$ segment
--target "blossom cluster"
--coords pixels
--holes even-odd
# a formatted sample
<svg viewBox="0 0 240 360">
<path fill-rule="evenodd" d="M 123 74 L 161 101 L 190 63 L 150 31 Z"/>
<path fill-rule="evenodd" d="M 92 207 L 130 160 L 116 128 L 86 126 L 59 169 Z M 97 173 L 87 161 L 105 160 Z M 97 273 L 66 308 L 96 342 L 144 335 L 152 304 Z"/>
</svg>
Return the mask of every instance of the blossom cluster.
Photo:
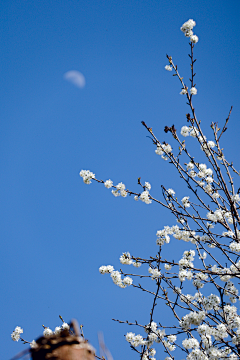
<svg viewBox="0 0 240 360">
<path fill-rule="evenodd" d="M 19 335 L 23 333 L 23 329 L 21 327 L 17 326 L 13 332 L 12 331 L 11 337 L 13 341 L 17 341 L 19 340 L 21 336 L 22 335 Z"/>
<path fill-rule="evenodd" d="M 171 154 L 172 150 L 172 148 L 170 144 L 165 144 L 157 143 L 157 150 L 156 148 L 155 152 L 157 155 L 161 155 L 162 159 L 167 160 L 168 160 L 168 156 L 165 155 Z"/>
<path fill-rule="evenodd" d="M 192 19 L 190 19 L 184 23 L 180 29 L 184 34 L 187 37 L 189 37 L 191 42 L 195 44 L 196 43 L 198 42 L 198 38 L 197 36 L 193 34 L 193 27 L 196 26 L 196 22 Z"/>
<path fill-rule="evenodd" d="M 83 179 L 83 181 L 85 184 L 89 184 L 91 183 L 91 179 L 94 179 L 95 178 L 95 174 L 94 174 L 88 170 L 81 170 L 79 174 Z"/>
<path fill-rule="evenodd" d="M 121 274 L 119 271 L 115 270 L 114 271 L 114 267 L 110 265 L 106 266 L 102 266 L 99 268 L 99 272 L 102 274 L 104 274 L 109 273 L 114 283 L 115 284 L 121 288 L 125 288 L 128 286 L 132 285 L 133 281 L 129 276 L 125 277 L 124 278 L 124 279 L 121 278 Z"/>
<path fill-rule="evenodd" d="M 70 328 L 68 324 L 64 322 L 63 323 L 61 327 L 55 327 L 55 330 L 54 331 L 49 328 L 50 327 L 45 327 L 43 333 L 44 337 L 49 337 L 55 334 L 55 335 L 59 335 L 60 334 L 62 330 L 69 330 Z"/>
<path fill-rule="evenodd" d="M 194 260 L 195 252 L 194 250 L 189 250 L 191 251 L 184 251 L 183 256 L 179 261 L 179 272 L 178 276 L 181 282 L 184 281 L 185 281 L 186 277 L 189 280 L 191 280 L 193 276 L 192 271 L 191 273 L 191 268 L 193 268 L 193 263 L 192 261 Z"/>
</svg>

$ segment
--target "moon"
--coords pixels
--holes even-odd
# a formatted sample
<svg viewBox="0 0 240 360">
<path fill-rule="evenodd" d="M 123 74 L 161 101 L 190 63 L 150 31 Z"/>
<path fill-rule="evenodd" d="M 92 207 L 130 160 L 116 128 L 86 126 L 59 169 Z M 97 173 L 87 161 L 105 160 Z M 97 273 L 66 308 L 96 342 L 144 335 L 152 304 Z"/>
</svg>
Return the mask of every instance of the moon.
<svg viewBox="0 0 240 360">
<path fill-rule="evenodd" d="M 64 79 L 70 82 L 74 85 L 78 87 L 79 88 L 84 88 L 86 83 L 84 75 L 80 72 L 76 70 L 73 70 L 66 72 L 63 77 L 65 78 Z"/>
</svg>

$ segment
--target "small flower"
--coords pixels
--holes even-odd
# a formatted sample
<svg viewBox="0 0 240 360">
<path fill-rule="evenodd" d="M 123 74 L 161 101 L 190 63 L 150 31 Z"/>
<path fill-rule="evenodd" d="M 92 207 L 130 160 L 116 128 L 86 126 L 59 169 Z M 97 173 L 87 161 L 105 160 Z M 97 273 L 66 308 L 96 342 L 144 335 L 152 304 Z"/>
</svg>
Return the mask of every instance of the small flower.
<svg viewBox="0 0 240 360">
<path fill-rule="evenodd" d="M 181 200 L 184 207 L 186 208 L 190 207 L 189 198 L 189 196 L 186 196 Z"/>
<path fill-rule="evenodd" d="M 181 90 L 180 94 L 183 95 L 187 94 L 187 88 L 186 90 L 185 88 Z"/>
<path fill-rule="evenodd" d="M 125 190 L 121 190 L 120 193 L 122 197 L 127 197 L 127 191 Z"/>
<path fill-rule="evenodd" d="M 144 185 L 147 191 L 148 189 L 150 192 L 151 188 L 151 184 L 149 182 L 145 182 L 145 185 Z"/>
<path fill-rule="evenodd" d="M 190 90 L 190 94 L 192 95 L 196 95 L 197 93 L 197 89 L 194 87 L 193 86 Z"/>
<path fill-rule="evenodd" d="M 30 344 L 30 347 L 33 348 L 37 348 L 38 346 L 36 342 L 35 341 L 34 339 Z"/>
<path fill-rule="evenodd" d="M 88 170 L 81 170 L 79 174 L 83 179 L 83 181 L 85 184 L 89 184 L 91 183 L 91 179 L 95 178 L 95 174 L 94 174 Z"/>
<path fill-rule="evenodd" d="M 190 37 L 190 41 L 195 44 L 196 43 L 197 43 L 199 39 L 198 40 L 198 36 L 194 35 L 191 35 Z"/>
<path fill-rule="evenodd" d="M 23 329 L 21 327 L 17 326 L 11 335 L 12 340 L 14 341 L 18 341 L 20 338 L 20 334 L 23 333 Z"/>
<path fill-rule="evenodd" d="M 131 278 L 128 276 L 123 279 L 123 283 L 128 286 L 132 285 L 133 281 L 132 278 Z"/>
<path fill-rule="evenodd" d="M 175 194 L 175 191 L 174 190 L 170 188 L 170 189 L 167 190 L 167 193 L 172 196 L 176 195 Z"/>
<path fill-rule="evenodd" d="M 146 189 L 146 191 L 143 191 L 140 196 L 141 197 L 139 197 L 141 201 L 146 202 L 144 203 L 149 204 L 153 201 L 149 198 L 149 193 Z"/>
<path fill-rule="evenodd" d="M 116 187 L 117 190 L 125 190 L 125 185 L 121 182 L 122 183 L 118 183 Z"/>
<path fill-rule="evenodd" d="M 53 333 L 53 331 L 49 328 L 45 328 L 43 332 L 44 337 L 48 337 L 52 335 Z"/>
<path fill-rule="evenodd" d="M 110 265 L 106 266 L 102 266 L 99 268 L 99 272 L 102 274 L 110 273 L 114 271 L 114 267 Z"/>
<path fill-rule="evenodd" d="M 61 327 L 57 326 L 59 327 L 56 327 L 54 333 L 55 335 L 59 335 L 61 332 Z"/>
<path fill-rule="evenodd" d="M 215 141 L 208 141 L 207 143 L 210 148 L 213 148 L 217 145 L 213 142 Z"/>
<path fill-rule="evenodd" d="M 166 270 L 171 270 L 172 266 L 173 265 L 167 264 L 165 264 L 164 267 Z"/>
<path fill-rule="evenodd" d="M 69 330 L 70 328 L 70 327 L 65 321 L 62 325 L 62 329 L 65 330 Z"/>
<path fill-rule="evenodd" d="M 184 23 L 180 29 L 183 33 L 184 32 L 194 29 L 193 28 L 196 24 L 196 22 L 192 19 L 190 19 Z"/>
<path fill-rule="evenodd" d="M 123 253 L 120 257 L 120 261 L 122 264 L 131 265 L 132 263 L 132 261 L 131 256 L 129 252 L 127 252 Z"/>
<path fill-rule="evenodd" d="M 165 68 L 167 71 L 172 71 L 172 67 L 170 65 L 166 65 Z"/>
<path fill-rule="evenodd" d="M 116 197 L 120 196 L 120 194 L 118 190 L 113 190 L 111 191 L 114 196 Z"/>
<path fill-rule="evenodd" d="M 240 197 L 239 194 L 236 194 L 231 197 L 232 201 L 237 202 L 239 202 L 240 201 Z"/>
<path fill-rule="evenodd" d="M 189 136 L 189 132 L 190 130 L 188 126 L 183 126 L 181 129 L 181 135 L 185 137 Z"/>
<path fill-rule="evenodd" d="M 134 200 L 137 201 L 138 201 L 139 197 L 136 195 L 135 197 L 134 195 Z"/>
<path fill-rule="evenodd" d="M 113 183 L 110 179 L 106 181 L 105 182 L 104 184 L 106 188 L 111 188 L 113 185 Z"/>
</svg>

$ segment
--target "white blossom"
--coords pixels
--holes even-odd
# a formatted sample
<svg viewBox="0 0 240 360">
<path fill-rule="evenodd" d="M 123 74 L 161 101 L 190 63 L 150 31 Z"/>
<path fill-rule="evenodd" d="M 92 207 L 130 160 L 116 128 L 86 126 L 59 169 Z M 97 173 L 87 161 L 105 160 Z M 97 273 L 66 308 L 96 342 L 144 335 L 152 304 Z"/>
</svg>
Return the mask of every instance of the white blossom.
<svg viewBox="0 0 240 360">
<path fill-rule="evenodd" d="M 183 126 L 181 129 L 181 135 L 185 137 L 189 136 L 190 128 L 187 126 Z"/>
<path fill-rule="evenodd" d="M 151 184 L 149 182 L 145 182 L 144 187 L 145 185 L 145 189 L 150 191 L 151 189 Z"/>
<path fill-rule="evenodd" d="M 175 195 L 175 191 L 174 190 L 170 188 L 170 189 L 167 190 L 167 193 L 170 195 L 174 196 Z"/>
<path fill-rule="evenodd" d="M 186 90 L 185 88 L 181 90 L 180 94 L 183 95 L 187 94 L 187 88 Z"/>
<path fill-rule="evenodd" d="M 231 251 L 236 252 L 240 252 L 240 243 L 238 242 L 232 242 L 232 244 L 231 242 L 229 246 L 231 250 Z"/>
<path fill-rule="evenodd" d="M 152 280 L 159 278 L 161 276 L 161 272 L 157 269 L 153 269 L 149 267 L 148 271 L 151 275 Z"/>
<path fill-rule="evenodd" d="M 79 174 L 83 179 L 83 181 L 85 184 L 89 184 L 91 183 L 91 179 L 95 178 L 95 174 L 94 174 L 88 170 L 81 170 Z"/>
<path fill-rule="evenodd" d="M 17 326 L 11 335 L 12 340 L 14 341 L 18 341 L 20 338 L 20 334 L 23 333 L 23 329 L 21 327 Z"/>
<path fill-rule="evenodd" d="M 99 271 L 101 274 L 112 273 L 110 272 L 114 271 L 114 267 L 110 265 L 106 266 L 101 266 L 99 269 Z"/>
<path fill-rule="evenodd" d="M 62 327 L 63 330 L 69 330 L 70 328 L 70 327 L 67 323 L 63 322 Z"/>
<path fill-rule="evenodd" d="M 187 349 L 198 348 L 199 346 L 199 342 L 196 340 L 198 339 L 192 338 L 188 339 L 186 339 L 182 341 L 183 348 L 184 346 Z"/>
<path fill-rule="evenodd" d="M 167 71 L 172 71 L 172 67 L 170 65 L 166 65 L 165 68 Z"/>
<path fill-rule="evenodd" d="M 232 201 L 236 202 L 240 202 L 240 198 L 239 194 L 233 194 L 235 195 L 231 196 Z"/>
<path fill-rule="evenodd" d="M 120 257 L 120 261 L 122 264 L 131 265 L 133 261 L 132 262 L 131 256 L 129 252 L 127 252 L 123 253 Z"/>
<path fill-rule="evenodd" d="M 210 148 L 213 148 L 217 145 L 213 142 L 215 141 L 208 141 L 207 143 Z"/>
<path fill-rule="evenodd" d="M 118 183 L 116 187 L 117 190 L 125 190 L 125 183 L 124 185 L 121 181 L 121 183 Z"/>
<path fill-rule="evenodd" d="M 194 87 L 193 86 L 190 90 L 190 94 L 192 95 L 196 95 L 197 93 L 197 89 Z"/>
<path fill-rule="evenodd" d="M 189 198 L 189 196 L 186 196 L 181 200 L 184 207 L 186 208 L 190 207 Z"/>
<path fill-rule="evenodd" d="M 123 279 L 123 283 L 128 286 L 132 285 L 133 281 L 133 279 L 128 276 Z"/>
<path fill-rule="evenodd" d="M 114 185 L 113 184 L 112 180 L 108 179 L 110 180 L 106 180 L 104 184 L 106 188 L 110 188 Z"/>
<path fill-rule="evenodd" d="M 146 190 L 142 192 L 139 198 L 141 201 L 147 204 L 149 204 L 153 201 L 149 198 L 149 192 L 150 191 Z"/>
<path fill-rule="evenodd" d="M 52 335 L 53 335 L 53 331 L 49 328 L 45 328 L 43 332 L 44 337 L 48 337 Z"/>
<path fill-rule="evenodd" d="M 32 340 L 31 344 L 30 342 L 30 347 L 33 348 L 33 349 L 38 347 L 38 346 L 35 340 Z"/>
<path fill-rule="evenodd" d="M 185 32 L 193 29 L 193 28 L 196 24 L 196 22 L 192 19 L 190 19 L 184 23 L 180 29 L 181 31 L 185 33 Z"/>
<path fill-rule="evenodd" d="M 60 328 L 62 327 L 57 326 L 59 327 L 55 327 L 54 333 L 55 335 L 59 335 L 60 334 L 62 329 Z"/>
<path fill-rule="evenodd" d="M 197 43 L 199 39 L 198 40 L 198 36 L 194 35 L 191 35 L 190 37 L 190 41 L 195 44 L 196 43 Z"/>
</svg>

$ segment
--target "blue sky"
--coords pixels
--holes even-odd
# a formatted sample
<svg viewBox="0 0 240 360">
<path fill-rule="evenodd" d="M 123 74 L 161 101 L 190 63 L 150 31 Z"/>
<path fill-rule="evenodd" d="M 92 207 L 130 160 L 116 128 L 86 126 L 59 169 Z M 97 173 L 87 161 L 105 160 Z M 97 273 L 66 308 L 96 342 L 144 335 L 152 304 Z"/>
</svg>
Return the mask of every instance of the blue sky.
<svg viewBox="0 0 240 360">
<path fill-rule="evenodd" d="M 59 313 L 67 321 L 74 317 L 83 324 L 86 337 L 98 350 L 97 331 L 103 331 L 106 343 L 115 360 L 138 358 L 131 351 L 123 335 L 128 331 L 139 331 L 113 322 L 111 318 L 147 323 L 152 299 L 132 288 L 122 289 L 115 286 L 107 275 L 101 276 L 98 271 L 99 266 L 111 264 L 120 269 L 119 256 L 126 250 L 137 256 L 147 257 L 156 253 L 156 231 L 176 221 L 157 204 L 148 205 L 136 202 L 131 198 L 114 198 L 109 190 L 98 184 L 84 185 L 78 174 L 81 169 L 89 169 L 95 173 L 97 178 L 105 180 L 110 178 L 116 183 L 123 181 L 130 190 L 139 191 L 137 177 L 152 184 L 152 194 L 161 199 L 161 184 L 175 189 L 181 196 L 188 193 L 177 180 L 176 173 L 156 155 L 141 121 L 152 127 L 160 140 L 170 141 L 170 135 L 163 132 L 164 126 L 174 124 L 178 130 L 186 123 L 185 116 L 188 110 L 185 100 L 179 93 L 181 88 L 176 78 L 164 69 L 167 53 L 172 56 L 185 80 L 190 76 L 187 40 L 180 30 L 180 26 L 191 17 L 196 21 L 195 33 L 199 36 L 199 42 L 195 47 L 197 96 L 193 99 L 196 111 L 206 133 L 210 138 L 210 121 L 218 121 L 222 126 L 232 104 L 233 109 L 231 120 L 222 143 L 227 155 L 239 169 L 238 147 L 240 126 L 239 87 L 239 1 L 165 1 L 109 1 L 45 1 L 0 1 L 1 33 L 1 130 L 0 134 L 1 240 L 2 253 L 0 278 L 2 335 L 0 339 L 3 359 L 9 359 L 27 346 L 11 341 L 10 334 L 17 325 L 24 328 L 24 338 L 30 341 L 42 334 L 42 324 L 51 328 L 60 324 Z M 64 74 L 72 70 L 80 71 L 86 79 L 86 86 L 80 89 L 64 78 Z M 184 252 L 179 244 L 171 244 L 171 252 L 178 258 Z M 166 316 L 159 311 L 160 321 L 167 321 Z"/>
</svg>

